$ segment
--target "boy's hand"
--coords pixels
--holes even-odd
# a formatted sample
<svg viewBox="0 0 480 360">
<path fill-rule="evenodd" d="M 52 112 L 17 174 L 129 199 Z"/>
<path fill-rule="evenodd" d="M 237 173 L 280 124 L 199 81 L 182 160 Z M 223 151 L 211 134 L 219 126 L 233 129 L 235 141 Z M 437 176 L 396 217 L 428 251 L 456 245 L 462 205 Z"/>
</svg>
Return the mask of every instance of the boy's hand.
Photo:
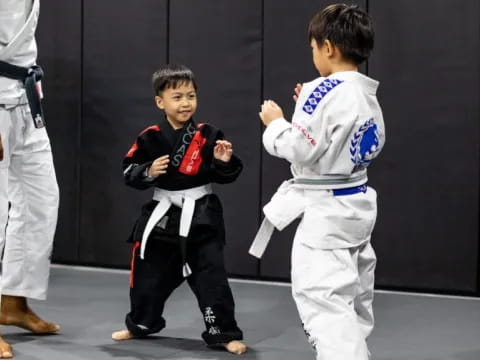
<svg viewBox="0 0 480 360">
<path fill-rule="evenodd" d="M 220 160 L 224 162 L 229 162 L 231 158 L 233 153 L 232 144 L 229 142 L 225 140 L 218 140 L 216 141 L 216 145 L 214 148 L 214 158 L 218 160 Z"/>
<path fill-rule="evenodd" d="M 265 100 L 261 107 L 261 111 L 259 114 L 260 117 L 265 126 L 268 126 L 272 121 L 277 119 L 280 118 L 284 118 L 284 115 L 282 110 L 274 101 L 270 100 Z"/>
<path fill-rule="evenodd" d="M 3 152 L 3 148 L 1 134 L 0 135 L 0 161 L 4 160 L 3 159 L 4 154 Z"/>
<path fill-rule="evenodd" d="M 148 176 L 152 177 L 156 177 L 158 176 L 166 173 L 169 161 L 169 155 L 165 155 L 158 158 L 153 162 L 148 171 Z"/>
<path fill-rule="evenodd" d="M 293 98 L 294 102 L 297 102 L 299 95 L 302 89 L 302 85 L 299 83 L 297 83 L 295 88 L 294 89 L 294 93 Z"/>
</svg>

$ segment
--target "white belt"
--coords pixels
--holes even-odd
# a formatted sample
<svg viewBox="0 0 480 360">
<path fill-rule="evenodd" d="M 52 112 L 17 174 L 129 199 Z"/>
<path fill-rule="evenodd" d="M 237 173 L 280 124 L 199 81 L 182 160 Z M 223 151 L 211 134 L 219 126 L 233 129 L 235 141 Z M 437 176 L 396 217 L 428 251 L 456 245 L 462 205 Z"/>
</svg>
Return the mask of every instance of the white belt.
<svg viewBox="0 0 480 360">
<path fill-rule="evenodd" d="M 300 186 L 294 184 L 293 179 L 283 182 L 268 204 L 264 206 L 263 210 L 265 217 L 261 225 L 249 250 L 249 254 L 261 258 L 269 242 L 275 228 L 281 231 L 303 213 L 305 209 L 305 203 L 302 195 L 299 194 Z"/>
<path fill-rule="evenodd" d="M 328 186 L 334 186 L 337 188 L 346 187 L 350 187 L 352 183 L 357 185 L 366 182 L 367 178 L 366 173 L 352 179 L 336 179 L 335 182 L 326 181 L 319 179 L 301 179 L 297 178 L 286 181 L 281 185 L 270 201 L 263 209 L 265 217 L 261 225 L 249 250 L 249 254 L 261 259 L 275 228 L 281 231 L 287 226 L 304 213 L 306 205 L 302 189 L 315 190 L 329 190 Z"/>
<path fill-rule="evenodd" d="M 184 190 L 170 191 L 158 188 L 155 188 L 153 199 L 158 201 L 158 203 L 151 214 L 145 227 L 142 237 L 140 252 L 140 258 L 144 260 L 144 255 L 148 238 L 151 232 L 160 219 L 162 219 L 172 204 L 181 208 L 182 208 L 180 223 L 179 235 L 183 237 L 187 237 L 189 233 L 195 208 L 195 202 L 204 196 L 212 193 L 212 189 L 211 184 L 201 186 Z M 192 273 L 187 264 L 183 272 L 185 277 Z"/>
</svg>

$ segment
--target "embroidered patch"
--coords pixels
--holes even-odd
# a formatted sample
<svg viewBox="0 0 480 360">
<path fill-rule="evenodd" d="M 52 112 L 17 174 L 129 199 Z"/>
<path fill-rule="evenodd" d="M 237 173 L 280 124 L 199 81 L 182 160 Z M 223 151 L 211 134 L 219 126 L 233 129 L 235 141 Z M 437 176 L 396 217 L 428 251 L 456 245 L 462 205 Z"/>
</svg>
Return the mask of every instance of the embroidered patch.
<svg viewBox="0 0 480 360">
<path fill-rule="evenodd" d="M 215 316 L 211 307 L 207 307 L 205 310 L 204 318 L 207 323 L 212 324 L 215 322 L 216 316 Z"/>
<path fill-rule="evenodd" d="M 314 146 L 317 144 L 315 140 L 306 129 L 297 123 L 296 122 L 292 122 L 292 126 L 294 127 L 301 132 L 310 144 Z"/>
<path fill-rule="evenodd" d="M 303 107 L 303 110 L 310 115 L 313 113 L 318 105 L 325 96 L 328 93 L 335 87 L 343 82 L 343 80 L 331 79 L 326 79 L 320 83 L 320 85 L 315 88 L 306 101 Z"/>
<path fill-rule="evenodd" d="M 209 334 L 212 335 L 216 335 L 221 334 L 221 332 L 219 328 L 215 326 L 211 326 L 208 331 Z"/>
<path fill-rule="evenodd" d="M 377 126 L 375 123 L 373 118 L 371 118 L 361 126 L 354 134 L 350 144 L 351 161 L 355 164 L 355 170 L 366 168 L 379 151 L 379 143 L 377 130 Z"/>
</svg>

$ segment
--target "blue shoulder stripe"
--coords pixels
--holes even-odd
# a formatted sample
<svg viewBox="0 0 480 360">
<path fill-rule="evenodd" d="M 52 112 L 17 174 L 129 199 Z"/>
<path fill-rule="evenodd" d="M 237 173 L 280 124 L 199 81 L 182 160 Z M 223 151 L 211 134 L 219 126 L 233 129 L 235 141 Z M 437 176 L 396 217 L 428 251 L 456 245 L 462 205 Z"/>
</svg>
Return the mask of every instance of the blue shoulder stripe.
<svg viewBox="0 0 480 360">
<path fill-rule="evenodd" d="M 343 82 L 343 80 L 331 79 L 325 79 L 315 88 L 306 101 L 303 107 L 303 110 L 310 115 L 313 113 L 318 105 L 328 92 L 329 92 L 338 85 Z"/>
</svg>

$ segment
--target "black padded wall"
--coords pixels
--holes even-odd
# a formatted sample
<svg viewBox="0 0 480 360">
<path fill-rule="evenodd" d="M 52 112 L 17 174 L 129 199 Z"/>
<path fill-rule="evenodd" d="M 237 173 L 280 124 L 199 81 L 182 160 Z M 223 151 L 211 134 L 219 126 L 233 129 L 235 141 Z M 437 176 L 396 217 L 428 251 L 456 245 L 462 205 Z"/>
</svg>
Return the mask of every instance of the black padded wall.
<svg viewBox="0 0 480 360">
<path fill-rule="evenodd" d="M 373 241 L 379 257 L 376 285 L 452 291 L 475 291 L 477 286 L 478 253 L 479 187 L 478 177 L 479 155 L 479 3 L 475 0 L 462 1 L 461 6 L 453 0 L 395 1 L 369 0 L 370 11 L 376 23 L 376 47 L 369 64 L 369 72 L 372 77 L 380 79 L 379 98 L 383 107 L 387 129 L 387 143 L 383 154 L 369 175 L 379 194 L 379 215 Z"/>
<path fill-rule="evenodd" d="M 140 131 L 147 126 L 155 123 L 156 115 L 151 87 L 151 74 L 159 64 L 166 62 L 167 42 L 167 0 L 143 0 L 140 7 L 137 2 L 129 2 L 84 0 L 83 113 L 81 135 L 82 145 L 81 172 L 80 263 L 127 266 L 129 253 L 125 241 L 142 204 L 152 194 L 127 188 L 123 183 L 121 161 Z"/>
<path fill-rule="evenodd" d="M 49 136 L 51 140 L 57 177 L 60 187 L 60 209 L 53 255 L 56 261 L 69 262 L 78 262 L 78 219 L 80 211 L 79 204 L 79 172 L 80 146 L 79 127 L 81 123 L 81 68 L 82 64 L 81 47 L 81 0 L 75 0 L 66 1 L 58 0 L 42 1 L 41 12 L 37 33 L 39 53 L 38 63 L 44 68 L 45 76 L 42 85 L 45 96 L 44 101 L 44 108 Z"/>
<path fill-rule="evenodd" d="M 237 183 L 216 187 L 224 203 L 227 232 L 226 263 L 231 275 L 289 280 L 290 252 L 294 226 L 275 235 L 263 259 L 259 262 L 246 253 L 262 218 L 261 209 L 281 182 L 290 177 L 287 162 L 266 155 L 261 146 L 262 126 L 257 116 L 262 99 L 274 99 L 283 107 L 286 117 L 290 118 L 294 105 L 291 97 L 295 83 L 309 81 L 318 75 L 313 67 L 307 33 L 308 22 L 315 12 L 330 2 L 322 0 L 315 1 L 259 0 L 230 1 L 158 0 L 124 2 L 83 0 L 67 1 L 43 1 L 38 33 L 40 62 L 45 66 L 45 105 L 61 193 L 61 207 L 54 253 L 54 261 L 107 266 L 128 267 L 129 248 L 125 240 L 142 204 L 152 193 L 132 190 L 123 185 L 120 161 L 140 130 L 156 121 L 160 114 L 155 110 L 150 84 L 151 72 L 167 61 L 186 64 L 196 73 L 199 86 L 199 107 L 196 120 L 209 122 L 222 128 L 245 163 L 245 170 Z M 479 101 L 479 6 L 477 0 L 466 0 L 460 5 L 452 0 L 401 1 L 363 0 L 357 2 L 369 10 L 376 24 L 376 46 L 368 66 L 361 69 L 380 81 L 379 98 L 384 110 L 387 130 L 387 143 L 383 154 L 370 170 L 370 183 L 379 193 L 379 216 L 373 239 L 378 255 L 377 287 L 468 293 L 478 291 L 479 237 L 478 231 Z"/>
<path fill-rule="evenodd" d="M 233 274 L 257 276 L 257 261 L 246 253 L 258 226 L 258 216 L 260 181 L 260 123 L 257 116 L 259 103 L 261 98 L 261 26 L 262 20 L 261 1 L 247 0 L 232 2 L 221 0 L 200 1 L 194 0 L 174 0 L 170 6 L 170 41 L 169 60 L 173 63 L 182 63 L 192 68 L 197 77 L 199 88 L 199 106 L 196 118 L 198 122 L 208 122 L 221 128 L 234 147 L 234 152 L 240 156 L 244 163 L 244 171 L 236 183 L 214 187 L 223 201 L 227 233 L 226 260 L 228 271 Z"/>
</svg>

